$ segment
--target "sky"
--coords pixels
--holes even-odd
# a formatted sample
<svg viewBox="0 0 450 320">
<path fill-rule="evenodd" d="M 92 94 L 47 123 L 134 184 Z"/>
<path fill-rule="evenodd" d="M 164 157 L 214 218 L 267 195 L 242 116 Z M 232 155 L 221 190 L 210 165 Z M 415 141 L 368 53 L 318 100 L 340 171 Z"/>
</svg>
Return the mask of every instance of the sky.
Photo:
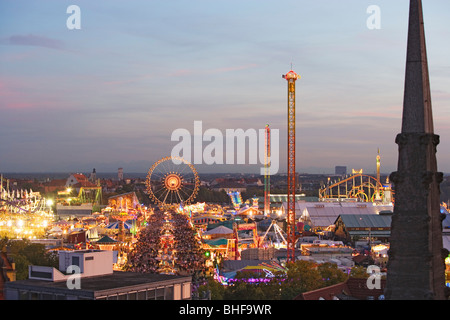
<svg viewBox="0 0 450 320">
<path fill-rule="evenodd" d="M 193 133 L 194 121 L 202 121 L 202 129 L 263 129 L 266 124 L 279 131 L 280 172 L 286 172 L 287 136 L 287 83 L 281 76 L 292 69 L 302 76 L 296 83 L 296 171 L 311 173 L 333 173 L 335 166 L 347 166 L 348 170 L 363 168 L 366 173 L 375 173 L 377 151 L 381 153 L 381 171 L 388 173 L 396 170 L 398 154 L 395 138 L 401 127 L 409 0 L 327 0 L 317 1 L 295 0 L 121 0 L 57 1 L 1 0 L 0 7 L 0 172 L 66 172 L 113 172 L 122 166 L 125 172 L 145 172 L 159 159 L 169 156 L 177 141 L 171 141 L 172 132 L 182 127 Z M 437 154 L 439 171 L 450 172 L 450 49 L 449 0 L 423 1 L 435 130 L 440 137 Z M 222 164 L 211 165 L 195 164 L 199 172 L 258 172 L 261 166 Z M 69 29 L 66 21 L 72 22 L 73 12 L 66 10 L 71 4 L 80 7 L 80 29 Z M 380 10 L 380 28 L 369 28 L 367 21 L 374 15 L 366 9 L 375 4 Z"/>
</svg>

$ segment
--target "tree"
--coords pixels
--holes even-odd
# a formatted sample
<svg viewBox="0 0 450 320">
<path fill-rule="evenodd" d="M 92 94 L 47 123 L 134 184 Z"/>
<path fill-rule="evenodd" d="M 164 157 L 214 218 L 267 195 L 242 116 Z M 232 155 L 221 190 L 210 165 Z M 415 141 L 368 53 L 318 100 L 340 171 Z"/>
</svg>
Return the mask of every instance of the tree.
<svg viewBox="0 0 450 320">
<path fill-rule="evenodd" d="M 15 264 L 16 270 L 16 279 L 19 280 L 28 279 L 28 265 L 34 265 L 45 266 L 57 268 L 59 267 L 59 263 L 58 256 L 55 254 L 46 250 L 44 245 L 40 244 L 34 244 L 27 240 L 22 240 L 14 241 L 8 240 L 5 245 L 9 247 L 9 252 L 8 256 L 12 258 Z M 2 243 L 5 243 L 5 240 L 2 240 Z"/>
<path fill-rule="evenodd" d="M 290 300 L 297 296 L 298 294 L 320 288 L 324 286 L 324 281 L 323 283 L 322 277 L 315 263 L 307 261 L 300 260 L 293 263 L 289 263 L 287 266 L 287 276 L 285 280 L 281 282 L 281 300 Z"/>
<path fill-rule="evenodd" d="M 203 186 L 200 186 L 196 197 L 196 201 L 201 202 L 223 203 L 231 203 L 230 199 L 226 192 L 224 190 L 218 191 L 211 190 Z"/>
<path fill-rule="evenodd" d="M 206 282 L 205 284 L 199 286 L 199 287 L 197 291 L 200 298 L 205 297 L 207 296 L 208 292 L 209 292 L 211 296 L 211 300 L 223 300 L 224 298 L 226 288 L 220 283 L 215 280 L 211 277 L 209 277 Z"/>
<path fill-rule="evenodd" d="M 224 297 L 225 299 L 236 300 L 256 300 L 273 299 L 273 297 L 267 297 L 267 288 L 265 284 L 261 283 L 251 282 L 252 279 L 256 279 L 261 278 L 261 275 L 255 272 L 249 271 L 238 271 L 233 282 L 226 289 Z"/>
<path fill-rule="evenodd" d="M 321 275 L 324 282 L 324 286 L 329 286 L 343 282 L 348 278 L 346 274 L 340 270 L 336 264 L 328 263 L 323 263 L 318 266 L 318 270 Z"/>
<path fill-rule="evenodd" d="M 368 278 L 369 275 L 368 274 L 365 267 L 361 266 L 356 266 L 352 268 L 350 273 L 350 277 L 355 278 Z"/>
</svg>

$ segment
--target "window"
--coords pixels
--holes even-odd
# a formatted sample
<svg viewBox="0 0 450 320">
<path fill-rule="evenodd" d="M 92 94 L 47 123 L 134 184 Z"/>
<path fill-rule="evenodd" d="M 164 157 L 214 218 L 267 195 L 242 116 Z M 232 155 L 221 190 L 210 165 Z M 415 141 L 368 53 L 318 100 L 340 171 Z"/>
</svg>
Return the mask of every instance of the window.
<svg viewBox="0 0 450 320">
<path fill-rule="evenodd" d="M 147 295 L 146 299 L 149 300 L 155 300 L 155 290 L 153 289 L 149 289 L 151 290 L 147 290 Z"/>
<path fill-rule="evenodd" d="M 28 291 L 22 290 L 20 290 L 19 293 L 19 300 L 27 300 L 29 299 L 29 295 Z"/>
<path fill-rule="evenodd" d="M 30 276 L 35 278 L 39 278 L 52 279 L 52 272 L 43 272 L 35 271 L 32 269 L 30 273 Z"/>
<path fill-rule="evenodd" d="M 146 300 L 146 292 L 145 290 L 143 291 L 139 291 L 137 294 L 137 299 L 140 300 Z"/>
<path fill-rule="evenodd" d="M 30 295 L 30 300 L 39 300 L 39 293 L 37 292 L 31 292 Z"/>
<path fill-rule="evenodd" d="M 165 296 L 164 295 L 165 288 L 163 287 L 161 288 L 157 288 L 156 290 L 156 294 L 155 299 L 158 300 L 164 300 Z"/>
<path fill-rule="evenodd" d="M 78 266 L 79 268 L 80 264 L 80 260 L 79 256 L 72 256 L 72 263 L 70 264 Z"/>
<path fill-rule="evenodd" d="M 165 288 L 164 297 L 165 300 L 173 300 L 174 293 L 174 289 L 173 286 L 170 286 Z"/>
<path fill-rule="evenodd" d="M 41 296 L 41 300 L 52 300 L 54 299 L 54 295 L 50 293 L 42 293 Z"/>
<path fill-rule="evenodd" d="M 191 297 L 191 284 L 189 283 L 185 283 L 183 284 L 182 297 L 184 299 L 190 299 Z"/>
</svg>

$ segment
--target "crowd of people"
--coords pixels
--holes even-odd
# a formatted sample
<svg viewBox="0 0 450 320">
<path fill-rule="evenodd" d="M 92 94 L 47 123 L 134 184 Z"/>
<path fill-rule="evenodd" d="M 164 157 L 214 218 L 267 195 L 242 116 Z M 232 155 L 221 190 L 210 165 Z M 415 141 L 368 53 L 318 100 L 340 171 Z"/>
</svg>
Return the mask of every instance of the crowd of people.
<svg viewBox="0 0 450 320">
<path fill-rule="evenodd" d="M 187 216 L 175 212 L 161 211 L 157 210 L 149 217 L 147 227 L 141 230 L 134 247 L 128 255 L 127 270 L 146 273 L 161 273 L 190 275 L 202 273 L 205 267 L 205 258 L 200 240 L 196 235 L 196 231 L 191 225 Z"/>
<path fill-rule="evenodd" d="M 147 227 L 143 229 L 139 232 L 138 239 L 133 248 L 128 254 L 127 269 L 131 271 L 146 273 L 156 273 L 159 267 L 159 261 L 158 257 L 160 245 L 160 234 L 162 226 L 164 222 L 163 217 L 163 212 L 155 211 L 149 218 L 147 222 Z"/>
<path fill-rule="evenodd" d="M 176 251 L 176 265 L 179 271 L 179 273 L 192 274 L 197 271 L 203 270 L 205 265 L 205 255 L 199 238 L 196 234 L 196 230 L 191 225 L 187 216 L 182 214 L 172 214 L 173 224 L 175 226 L 174 239 L 174 248 Z"/>
</svg>

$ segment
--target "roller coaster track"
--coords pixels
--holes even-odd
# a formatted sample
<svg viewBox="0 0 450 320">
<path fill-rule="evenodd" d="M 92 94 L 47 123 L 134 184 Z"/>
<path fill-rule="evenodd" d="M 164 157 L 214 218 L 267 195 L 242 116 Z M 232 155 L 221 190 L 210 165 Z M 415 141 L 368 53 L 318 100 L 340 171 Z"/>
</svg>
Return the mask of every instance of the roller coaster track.
<svg viewBox="0 0 450 320">
<path fill-rule="evenodd" d="M 6 203 L 7 205 L 11 206 L 28 213 L 28 212 L 32 212 L 33 213 L 37 211 L 39 211 L 37 210 L 43 206 L 38 204 L 33 206 L 34 207 L 30 209 L 26 209 L 21 206 L 20 205 L 20 200 L 11 201 L 11 200 L 0 199 L 0 202 Z M 42 200 L 39 200 L 39 204 L 41 201 Z"/>
<path fill-rule="evenodd" d="M 360 173 L 347 178 L 329 185 L 319 190 L 319 196 L 321 199 L 338 198 L 359 198 L 364 201 L 371 201 L 377 189 L 382 192 L 383 188 L 382 184 L 375 178 L 371 176 Z M 333 188 L 335 191 L 333 194 Z"/>
</svg>

